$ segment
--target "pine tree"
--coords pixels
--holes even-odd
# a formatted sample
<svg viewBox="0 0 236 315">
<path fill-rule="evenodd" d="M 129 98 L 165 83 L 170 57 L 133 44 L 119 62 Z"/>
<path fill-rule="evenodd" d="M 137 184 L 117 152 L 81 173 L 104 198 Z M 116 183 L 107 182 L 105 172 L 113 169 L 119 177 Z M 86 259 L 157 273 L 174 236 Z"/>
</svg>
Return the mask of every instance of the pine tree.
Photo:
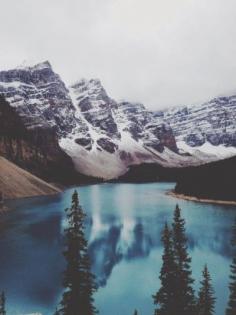
<svg viewBox="0 0 236 315">
<path fill-rule="evenodd" d="M 207 265 L 205 265 L 202 275 L 203 275 L 203 279 L 200 283 L 201 285 L 198 296 L 198 315 L 212 315 L 214 314 L 215 302 L 214 291 L 211 283 L 211 279 L 210 274 L 208 270 Z"/>
<path fill-rule="evenodd" d="M 138 315 L 138 311 L 136 309 L 134 312 L 134 315 Z"/>
<path fill-rule="evenodd" d="M 66 209 L 68 224 L 68 228 L 65 229 L 66 249 L 64 253 L 67 262 L 67 266 L 65 271 L 63 284 L 65 289 L 61 303 L 60 315 L 93 315 L 97 312 L 94 306 L 94 302 L 93 295 L 96 290 L 95 279 L 90 270 L 90 262 L 87 251 L 87 243 L 84 230 L 85 230 L 84 223 L 85 215 L 79 203 L 78 194 L 75 190 L 72 196 L 72 203 L 70 208 Z"/>
<path fill-rule="evenodd" d="M 4 292 L 2 292 L 0 296 L 0 315 L 6 315 L 5 305 L 6 301 Z"/>
<path fill-rule="evenodd" d="M 230 293 L 229 297 L 228 306 L 226 310 L 226 315 L 235 315 L 236 313 L 236 219 L 233 228 L 233 233 L 231 243 L 233 247 L 234 255 L 231 266 L 230 265 L 231 270 L 229 287 Z"/>
<path fill-rule="evenodd" d="M 187 239 L 185 233 L 185 220 L 181 216 L 181 210 L 177 204 L 174 212 L 173 233 L 173 242 L 175 259 L 177 266 L 177 279 L 178 287 L 175 292 L 176 300 L 176 308 L 177 314 L 186 315 L 192 315 L 196 314 L 196 303 L 194 295 L 194 291 L 192 287 L 194 281 L 192 277 L 191 264 L 191 259 L 188 254 Z"/>
<path fill-rule="evenodd" d="M 158 292 L 153 296 L 154 300 L 154 304 L 159 306 L 155 311 L 155 315 L 178 315 L 176 307 L 176 288 L 177 284 L 176 279 L 177 267 L 174 258 L 174 252 L 173 247 L 172 234 L 166 222 L 162 235 L 162 241 L 164 248 L 164 252 L 162 258 L 163 263 L 161 269 L 159 278 L 161 281 L 161 286 Z"/>
</svg>

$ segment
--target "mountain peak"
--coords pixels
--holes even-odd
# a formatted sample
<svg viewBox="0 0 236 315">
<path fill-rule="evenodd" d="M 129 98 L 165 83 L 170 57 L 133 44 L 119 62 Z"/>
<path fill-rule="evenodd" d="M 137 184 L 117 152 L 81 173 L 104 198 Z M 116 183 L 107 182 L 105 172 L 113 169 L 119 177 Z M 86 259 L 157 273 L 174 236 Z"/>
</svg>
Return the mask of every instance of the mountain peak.
<svg viewBox="0 0 236 315">
<path fill-rule="evenodd" d="M 88 97 L 91 99 L 96 100 L 102 100 L 106 103 L 110 103 L 112 101 L 111 100 L 103 86 L 100 80 L 92 78 L 93 79 L 82 79 L 78 81 L 70 86 L 70 89 L 75 95 L 80 96 L 80 99 Z"/>
<path fill-rule="evenodd" d="M 33 62 L 28 60 L 24 60 L 22 64 L 21 65 L 17 67 L 17 69 L 21 69 L 24 70 L 22 69 L 31 70 L 41 70 L 47 68 L 52 68 L 52 67 L 49 61 L 48 60 L 38 63 Z"/>
<path fill-rule="evenodd" d="M 101 79 L 95 78 L 89 79 L 83 78 L 79 80 L 78 80 L 73 84 L 69 87 L 74 88 L 80 88 L 87 87 L 85 88 L 97 87 L 102 88 L 104 89 L 100 80 Z"/>
</svg>

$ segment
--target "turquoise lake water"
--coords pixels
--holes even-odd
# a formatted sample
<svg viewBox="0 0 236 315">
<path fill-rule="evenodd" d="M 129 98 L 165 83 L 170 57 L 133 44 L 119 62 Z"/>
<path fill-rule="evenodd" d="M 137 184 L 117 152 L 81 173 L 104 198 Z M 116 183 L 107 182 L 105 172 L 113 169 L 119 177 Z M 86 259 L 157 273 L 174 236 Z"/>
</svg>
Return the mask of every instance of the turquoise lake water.
<svg viewBox="0 0 236 315">
<path fill-rule="evenodd" d="M 92 262 L 93 270 L 96 275 L 99 289 L 95 297 L 97 307 L 101 315 L 132 315 L 135 308 L 139 310 L 140 315 L 152 315 L 154 308 L 151 295 L 156 292 L 159 286 L 159 273 L 161 265 L 162 245 L 160 241 L 160 234 L 165 222 L 171 223 L 174 209 L 177 202 L 181 206 L 183 216 L 186 220 L 187 235 L 189 240 L 189 250 L 192 257 L 192 267 L 196 290 L 198 286 L 202 268 L 206 262 L 212 276 L 217 298 L 216 315 L 224 314 L 228 293 L 228 286 L 229 267 L 232 257 L 230 243 L 231 229 L 236 213 L 236 207 L 228 206 L 205 204 L 182 200 L 166 195 L 166 192 L 175 186 L 171 183 L 149 183 L 145 184 L 103 184 L 79 187 L 80 202 L 87 215 L 86 225 L 89 244 L 89 251 Z M 65 216 L 64 209 L 70 205 L 70 200 L 73 189 L 69 189 L 57 196 L 33 198 L 9 202 L 12 210 L 0 217 L 0 288 L 5 290 L 7 297 L 7 309 L 9 315 L 20 314 L 40 313 L 44 315 L 52 315 L 59 300 L 62 289 L 61 280 L 65 262 L 61 253 L 63 248 L 63 230 L 65 226 Z"/>
</svg>

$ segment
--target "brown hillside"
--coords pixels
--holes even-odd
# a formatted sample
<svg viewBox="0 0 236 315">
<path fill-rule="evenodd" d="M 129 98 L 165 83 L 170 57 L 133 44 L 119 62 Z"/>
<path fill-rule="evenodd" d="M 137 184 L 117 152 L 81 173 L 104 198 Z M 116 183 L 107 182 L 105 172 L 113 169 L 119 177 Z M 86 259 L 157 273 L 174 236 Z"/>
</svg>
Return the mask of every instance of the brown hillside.
<svg viewBox="0 0 236 315">
<path fill-rule="evenodd" d="M 59 189 L 50 184 L 49 184 L 28 172 L 22 169 L 6 159 L 0 156 L 0 191 L 2 194 L 4 199 L 27 197 L 43 195 L 54 194 L 61 192 Z"/>
</svg>

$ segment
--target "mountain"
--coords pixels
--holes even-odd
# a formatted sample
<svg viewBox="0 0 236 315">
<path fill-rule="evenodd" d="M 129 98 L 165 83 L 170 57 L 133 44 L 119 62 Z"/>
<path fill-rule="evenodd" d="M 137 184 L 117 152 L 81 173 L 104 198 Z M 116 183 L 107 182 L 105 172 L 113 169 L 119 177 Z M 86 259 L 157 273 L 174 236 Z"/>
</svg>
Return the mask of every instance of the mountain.
<svg viewBox="0 0 236 315">
<path fill-rule="evenodd" d="M 67 154 L 71 156 L 78 170 L 87 174 L 108 179 L 117 177 L 126 172 L 129 165 L 141 163 L 145 161 L 169 164 L 169 156 L 177 156 L 177 149 L 174 136 L 170 127 L 161 120 L 154 119 L 151 112 L 147 111 L 143 105 L 139 104 L 133 104 L 126 102 L 118 103 L 108 96 L 100 81 L 92 79 L 93 80 L 82 80 L 71 86 L 70 87 L 70 95 L 75 106 L 76 112 L 77 125 L 71 133 L 60 139 L 60 145 Z"/>
<path fill-rule="evenodd" d="M 218 159 L 228 157 L 226 156 L 236 155 L 236 95 L 230 96 L 221 96 L 213 99 L 205 103 L 196 105 L 175 107 L 164 111 L 158 112 L 158 115 L 167 123 L 169 123 L 173 130 L 177 143 L 178 148 L 184 152 L 194 155 L 207 155 L 209 154 L 218 156 Z"/>
<path fill-rule="evenodd" d="M 148 110 L 141 104 L 131 104 L 127 102 L 117 103 L 109 97 L 99 80 L 81 80 L 67 89 L 60 77 L 54 73 L 49 62 L 44 62 L 35 66 L 19 68 L 12 70 L 0 72 L 0 92 L 7 100 L 21 118 L 27 130 L 40 130 L 49 129 L 55 131 L 61 148 L 71 157 L 77 170 L 87 175 L 108 179 L 119 176 L 127 171 L 127 167 L 131 164 L 138 164 L 144 162 L 160 162 L 168 165 L 172 156 L 178 156 L 175 140 L 171 128 L 161 120 L 156 120 Z"/>
<path fill-rule="evenodd" d="M 59 193 L 61 191 L 53 185 L 47 183 L 39 178 L 24 170 L 11 162 L 0 156 L 0 189 L 1 195 L 5 199 L 19 198 L 36 196 L 43 195 L 47 195 Z M 0 206 L 1 209 L 1 203 Z"/>
<path fill-rule="evenodd" d="M 74 157 L 74 161 L 81 172 L 91 173 L 108 179 L 123 175 L 131 165 L 146 163 L 153 163 L 170 168 L 183 167 L 202 164 L 226 158 L 236 154 L 236 145 L 234 141 L 235 133 L 233 129 L 235 120 L 232 115 L 227 122 L 227 128 L 225 129 L 224 113 L 226 109 L 219 107 L 223 106 L 220 98 L 203 105 L 176 108 L 165 111 L 154 112 L 147 110 L 142 103 L 116 102 L 108 96 L 100 81 L 92 79 L 93 80 L 81 80 L 69 88 L 71 97 L 76 108 L 76 114 L 80 121 L 80 128 L 74 130 L 70 136 L 61 140 L 59 145 L 71 156 L 79 156 L 78 160 Z M 202 123 L 202 131 L 208 132 L 204 142 L 190 141 L 190 139 L 195 139 L 199 133 L 199 127 Z M 230 111 L 235 112 L 235 97 L 229 97 L 224 106 Z M 221 140 L 217 143 L 212 140 L 217 138 Z"/>
<path fill-rule="evenodd" d="M 12 70 L 0 72 L 0 92 L 8 101 L 12 107 L 16 109 L 17 113 L 21 116 L 25 125 L 29 129 L 33 129 L 38 127 L 43 128 L 51 127 L 56 130 L 58 135 L 64 135 L 71 131 L 75 125 L 74 116 L 74 107 L 68 94 L 68 91 L 65 85 L 58 75 L 54 73 L 49 62 L 46 61 L 35 66 L 31 67 L 20 68 Z"/>
<path fill-rule="evenodd" d="M 77 171 L 86 175 L 107 179 L 116 178 L 126 173 L 131 165 L 137 165 L 145 163 L 151 163 L 170 168 L 198 165 L 235 155 L 236 151 L 234 121 L 235 116 L 229 114 L 235 111 L 235 97 L 219 98 L 205 104 L 196 106 L 187 106 L 156 112 L 147 110 L 143 104 L 124 101 L 119 103 L 110 97 L 98 79 L 87 80 L 83 79 L 67 87 L 58 74 L 54 72 L 48 61 L 36 65 L 0 72 L 0 92 L 6 99 L 20 117 L 27 130 L 38 130 L 39 135 L 46 129 L 54 132 L 60 147 L 65 154 L 71 158 Z"/>
<path fill-rule="evenodd" d="M 60 147 L 58 143 L 58 138 L 55 129 L 45 124 L 42 126 L 37 125 L 32 128 L 32 126 L 27 128 L 21 116 L 17 113 L 15 108 L 10 106 L 8 102 L 2 97 L 0 95 L 0 156 L 2 156 L 39 177 L 51 182 L 56 182 L 64 184 L 68 184 L 86 182 L 90 180 L 89 178 L 76 172 L 72 160 Z"/>
</svg>

